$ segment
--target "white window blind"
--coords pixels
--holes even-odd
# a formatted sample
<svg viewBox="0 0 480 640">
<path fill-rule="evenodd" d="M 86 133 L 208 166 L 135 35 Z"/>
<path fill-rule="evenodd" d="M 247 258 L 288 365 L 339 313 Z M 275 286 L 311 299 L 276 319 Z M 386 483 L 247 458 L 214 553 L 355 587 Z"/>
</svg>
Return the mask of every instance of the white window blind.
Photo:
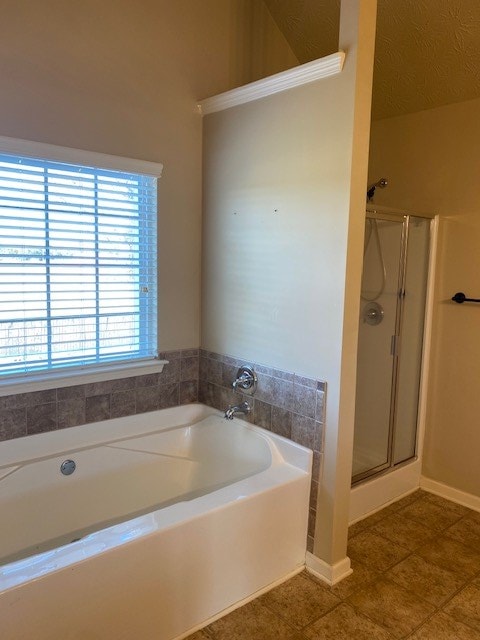
<svg viewBox="0 0 480 640">
<path fill-rule="evenodd" d="M 156 264 L 157 178 L 152 176 L 0 154 L 0 377 L 18 376 L 67 368 L 96 366 L 112 362 L 124 362 L 157 356 L 157 315 Z"/>
</svg>

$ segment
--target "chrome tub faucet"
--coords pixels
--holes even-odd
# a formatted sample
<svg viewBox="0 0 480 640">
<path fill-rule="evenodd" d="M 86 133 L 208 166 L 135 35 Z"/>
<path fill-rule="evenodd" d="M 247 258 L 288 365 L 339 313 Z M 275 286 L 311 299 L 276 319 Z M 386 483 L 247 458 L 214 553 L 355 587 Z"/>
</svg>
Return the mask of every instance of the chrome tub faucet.
<svg viewBox="0 0 480 640">
<path fill-rule="evenodd" d="M 247 415 L 251 410 L 250 405 L 245 401 L 238 405 L 228 407 L 224 413 L 224 417 L 229 420 L 233 420 L 235 414 L 240 413 Z"/>
</svg>

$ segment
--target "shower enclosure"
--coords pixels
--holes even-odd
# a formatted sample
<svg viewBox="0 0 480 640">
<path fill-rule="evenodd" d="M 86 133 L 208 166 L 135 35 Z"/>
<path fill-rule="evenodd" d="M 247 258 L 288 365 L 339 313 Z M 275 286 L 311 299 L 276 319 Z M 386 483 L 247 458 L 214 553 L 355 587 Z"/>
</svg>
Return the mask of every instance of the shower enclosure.
<svg viewBox="0 0 480 640">
<path fill-rule="evenodd" d="M 394 469 L 416 457 L 418 412 L 429 257 L 431 218 L 407 214 L 369 205 L 367 209 L 359 327 L 353 468 L 352 477 L 353 484 Z"/>
</svg>

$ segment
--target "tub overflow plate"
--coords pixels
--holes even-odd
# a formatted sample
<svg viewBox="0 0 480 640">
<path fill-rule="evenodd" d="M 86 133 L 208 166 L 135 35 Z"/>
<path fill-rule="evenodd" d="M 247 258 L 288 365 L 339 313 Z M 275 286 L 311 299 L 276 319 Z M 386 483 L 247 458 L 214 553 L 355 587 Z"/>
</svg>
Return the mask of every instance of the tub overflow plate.
<svg viewBox="0 0 480 640">
<path fill-rule="evenodd" d="M 70 475 L 74 472 L 76 468 L 76 464 L 73 460 L 69 459 L 61 463 L 60 470 L 63 475 Z"/>
</svg>

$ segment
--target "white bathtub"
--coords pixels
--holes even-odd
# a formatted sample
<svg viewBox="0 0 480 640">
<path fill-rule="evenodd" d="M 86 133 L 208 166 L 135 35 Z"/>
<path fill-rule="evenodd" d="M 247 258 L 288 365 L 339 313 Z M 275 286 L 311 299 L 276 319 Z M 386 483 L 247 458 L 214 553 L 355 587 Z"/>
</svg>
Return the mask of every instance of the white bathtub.
<svg viewBox="0 0 480 640">
<path fill-rule="evenodd" d="M 44 640 L 60 636 L 69 640 L 154 638 L 164 640 L 182 637 L 226 609 L 300 569 L 304 565 L 311 463 L 311 451 L 240 420 L 227 421 L 218 412 L 201 405 L 189 405 L 131 417 L 116 419 L 0 443 L 0 637 L 4 640 Z M 77 469 L 68 477 L 59 472 L 63 460 L 74 460 Z"/>
</svg>

